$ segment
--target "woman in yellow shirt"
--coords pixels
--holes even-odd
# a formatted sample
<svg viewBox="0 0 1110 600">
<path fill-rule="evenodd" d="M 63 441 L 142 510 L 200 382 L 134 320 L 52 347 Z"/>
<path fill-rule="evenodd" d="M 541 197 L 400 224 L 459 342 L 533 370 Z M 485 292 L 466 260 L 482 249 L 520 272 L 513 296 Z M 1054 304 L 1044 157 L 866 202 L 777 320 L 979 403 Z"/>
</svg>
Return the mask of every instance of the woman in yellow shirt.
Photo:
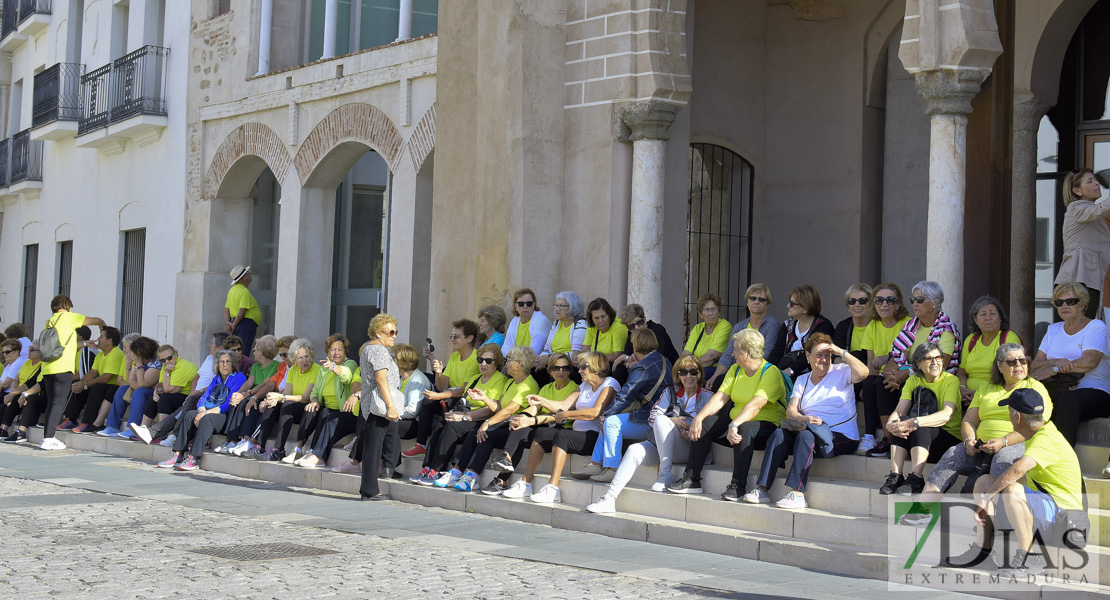
<svg viewBox="0 0 1110 600">
<path fill-rule="evenodd" d="M 623 353 L 629 331 L 626 326 L 617 316 L 615 311 L 606 299 L 598 297 L 591 301 L 587 307 L 588 326 L 583 344 L 583 349 L 604 354 L 610 363 Z"/>
<path fill-rule="evenodd" d="M 864 382 L 861 397 L 864 407 L 864 433 L 855 454 L 863 455 L 875 449 L 877 445 L 883 446 L 874 456 L 884 457 L 889 455 L 889 434 L 882 427 L 899 400 L 898 392 L 886 388 L 884 376 L 886 368 L 895 369 L 894 365 L 887 367 L 895 338 L 910 319 L 901 288 L 896 283 L 885 283 L 876 287 L 871 295 L 874 308 L 874 317 L 864 333 L 864 347 L 867 352 L 867 363 L 870 375 Z"/>
<path fill-rule="evenodd" d="M 293 366 L 288 369 L 286 384 L 282 392 L 271 392 L 267 394 L 266 399 L 259 407 L 263 410 L 280 404 L 278 423 L 278 436 L 269 455 L 269 461 L 288 459 L 285 450 L 285 446 L 295 420 L 303 420 L 305 409 L 310 399 L 315 382 L 321 366 L 314 362 L 315 351 L 310 340 L 306 338 L 299 338 L 293 342 L 289 349 L 289 353 L 293 358 Z M 303 424 L 297 436 L 306 440 L 311 433 Z M 303 450 L 299 444 L 297 450 L 289 456 L 295 456 Z M 266 439 L 261 439 L 260 445 L 265 445 Z"/>
<path fill-rule="evenodd" d="M 730 322 L 720 317 L 722 301 L 720 297 L 714 294 L 706 293 L 701 296 L 697 303 L 697 310 L 703 321 L 693 327 L 683 351 L 679 356 L 693 356 L 698 359 L 704 370 L 707 378 L 712 378 L 719 359 L 728 345 L 732 327 Z"/>
<path fill-rule="evenodd" d="M 39 448 L 46 450 L 60 450 L 66 447 L 54 434 L 70 391 L 77 362 L 77 342 L 76 329 L 81 326 L 96 326 L 102 329 L 107 326 L 103 319 L 96 317 L 88 317 L 72 312 L 73 303 L 66 295 L 57 295 L 52 299 L 50 307 L 53 314 L 43 327 L 56 329 L 58 342 L 63 348 L 62 356 L 51 362 L 44 361 L 42 369 L 42 388 L 45 401 L 45 411 L 46 417 L 42 441 Z"/>
<path fill-rule="evenodd" d="M 450 340 L 453 350 L 446 367 L 425 347 L 425 356 L 430 359 L 435 378 L 436 389 L 426 389 L 423 393 L 426 399 L 420 406 L 416 417 L 417 427 L 416 442 L 413 447 L 401 454 L 406 457 L 423 456 L 427 450 L 428 439 L 435 427 L 442 426 L 444 414 L 453 410 L 463 402 L 459 400 L 463 397 L 467 384 L 480 373 L 474 344 L 479 334 L 479 325 L 467 319 L 454 321 Z"/>
<path fill-rule="evenodd" d="M 1011 330 L 1007 314 L 999 301 L 988 295 L 980 297 L 972 304 L 968 324 L 969 334 L 956 374 L 961 383 L 961 396 L 965 405 L 969 404 L 980 387 L 989 382 L 998 346 L 1008 343 L 1024 344 L 1017 333 Z"/>
</svg>

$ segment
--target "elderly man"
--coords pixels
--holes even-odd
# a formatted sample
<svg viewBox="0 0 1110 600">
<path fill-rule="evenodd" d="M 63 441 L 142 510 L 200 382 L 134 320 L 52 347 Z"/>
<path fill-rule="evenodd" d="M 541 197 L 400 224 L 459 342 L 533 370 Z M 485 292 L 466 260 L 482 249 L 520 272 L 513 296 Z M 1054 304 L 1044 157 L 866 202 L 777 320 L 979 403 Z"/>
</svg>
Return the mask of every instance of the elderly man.
<svg viewBox="0 0 1110 600">
<path fill-rule="evenodd" d="M 257 329 L 262 319 L 261 313 L 258 303 L 248 289 L 252 279 L 250 266 L 237 265 L 230 273 L 232 285 L 228 292 L 225 307 L 225 331 L 232 333 L 240 338 L 243 344 L 242 353 L 247 356 L 251 354 Z"/>
</svg>

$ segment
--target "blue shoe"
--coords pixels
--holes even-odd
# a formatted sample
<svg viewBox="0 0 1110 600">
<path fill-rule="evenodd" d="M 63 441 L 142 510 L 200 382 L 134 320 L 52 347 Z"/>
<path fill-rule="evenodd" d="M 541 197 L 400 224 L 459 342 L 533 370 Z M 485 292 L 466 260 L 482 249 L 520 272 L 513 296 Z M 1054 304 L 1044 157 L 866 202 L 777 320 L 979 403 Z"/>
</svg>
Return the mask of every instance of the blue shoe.
<svg viewBox="0 0 1110 600">
<path fill-rule="evenodd" d="M 129 438 L 132 434 L 130 424 L 129 424 L 120 429 L 121 430 L 117 433 L 117 437 L 125 438 Z"/>
<path fill-rule="evenodd" d="M 478 480 L 476 475 L 472 472 L 469 471 L 463 475 L 457 483 L 453 486 L 455 490 L 466 492 L 472 491 L 478 487 Z"/>
<path fill-rule="evenodd" d="M 115 428 L 109 427 L 105 427 L 105 428 L 97 432 L 96 435 L 107 437 L 114 437 L 119 436 L 120 430 Z"/>
</svg>

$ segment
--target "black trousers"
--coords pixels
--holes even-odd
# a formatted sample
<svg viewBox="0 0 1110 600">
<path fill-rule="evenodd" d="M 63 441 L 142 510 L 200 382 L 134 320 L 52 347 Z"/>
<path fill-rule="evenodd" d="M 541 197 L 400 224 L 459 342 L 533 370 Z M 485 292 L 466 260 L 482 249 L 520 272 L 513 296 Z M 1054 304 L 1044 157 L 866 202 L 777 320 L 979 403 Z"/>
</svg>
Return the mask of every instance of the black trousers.
<svg viewBox="0 0 1110 600">
<path fill-rule="evenodd" d="M 274 446 L 280 449 L 284 449 L 295 421 L 300 421 L 297 439 L 297 445 L 303 448 L 313 431 L 317 412 L 305 412 L 306 403 L 298 402 L 282 402 L 279 407 L 273 408 L 277 414 L 277 425 L 278 431 Z M 263 417 L 264 423 L 267 418 Z"/>
<path fill-rule="evenodd" d="M 908 451 L 913 448 L 918 447 L 929 448 L 929 453 L 927 462 L 936 463 L 949 448 L 961 441 L 940 427 L 920 427 L 909 434 L 908 439 L 895 436 L 890 437 L 892 446 L 900 447 Z"/>
<path fill-rule="evenodd" d="M 380 492 L 378 481 L 378 471 L 380 466 L 385 438 L 390 434 L 389 429 L 396 429 L 396 423 L 374 415 L 367 415 L 361 437 L 362 445 L 361 455 L 365 458 L 361 463 L 362 471 L 360 490 L 361 496 L 366 497 L 377 496 Z"/>
<path fill-rule="evenodd" d="M 71 371 L 41 376 L 40 384 L 45 396 L 46 402 L 44 410 L 46 417 L 44 428 L 44 439 L 54 438 L 56 428 L 60 421 L 64 407 L 70 393 L 74 375 Z"/>
<path fill-rule="evenodd" d="M 0 425 L 5 429 L 7 429 L 15 423 L 15 420 L 19 415 L 22 410 L 22 406 L 20 405 L 18 395 L 8 404 L 4 405 L 2 419 L 0 419 Z"/>
<path fill-rule="evenodd" d="M 383 451 L 384 463 L 386 468 L 397 469 L 401 463 L 401 456 L 400 441 L 406 439 L 414 439 L 418 434 L 419 424 L 416 419 L 403 419 L 397 422 L 397 427 L 390 429 L 391 434 L 386 437 L 385 443 Z M 361 454 L 356 457 L 353 451 L 350 457 L 354 460 L 361 460 Z M 354 449 L 358 451 L 359 445 L 357 440 Z"/>
<path fill-rule="evenodd" d="M 187 395 L 179 392 L 168 394 L 164 393 L 160 395 L 157 404 L 157 414 L 170 415 L 177 411 L 185 402 Z"/>
<path fill-rule="evenodd" d="M 109 384 L 99 383 L 91 386 L 87 391 L 88 395 L 85 401 L 83 413 L 73 412 L 67 410 L 66 414 L 71 420 L 78 421 L 79 416 L 79 423 L 86 423 L 90 424 L 95 421 L 105 401 L 110 405 L 119 386 L 114 384 Z"/>
<path fill-rule="evenodd" d="M 71 394 L 63 412 L 63 418 L 72 421 L 77 422 L 77 418 L 83 413 L 88 400 L 91 388 L 75 394 Z"/>
<path fill-rule="evenodd" d="M 1087 388 L 1078 388 L 1061 393 L 1056 399 L 1051 419 L 1064 437 L 1073 447 L 1076 443 L 1079 424 L 1083 421 L 1095 418 L 1110 416 L 1110 395 L 1100 390 Z"/>
<path fill-rule="evenodd" d="M 312 445 L 313 454 L 326 463 L 332 448 L 342 438 L 355 432 L 357 426 L 358 418 L 352 413 L 336 409 L 320 408 L 322 414 L 316 419 L 319 422 Z"/>
<path fill-rule="evenodd" d="M 429 446 L 429 439 L 435 431 L 442 427 L 444 423 L 444 416 L 443 406 L 440 401 L 432 400 L 425 400 L 420 406 L 416 418 L 418 425 L 418 429 L 416 439 L 418 443 L 425 446 Z"/>
<path fill-rule="evenodd" d="M 469 421 L 454 421 L 445 423 L 429 440 L 429 444 L 423 466 L 428 467 L 436 471 L 443 471 L 448 466 L 455 454 L 455 449 L 465 438 L 468 433 L 480 426 L 481 422 Z"/>
<path fill-rule="evenodd" d="M 778 427 L 774 424 L 764 421 L 749 421 L 739 425 L 738 432 L 742 438 L 740 443 L 733 445 L 727 439 L 728 426 L 731 421 L 729 414 L 732 403 L 727 403 L 725 407 L 715 415 L 711 415 L 703 420 L 701 437 L 697 441 L 692 443 L 686 468 L 691 474 L 695 481 L 700 481 L 701 472 L 714 442 L 732 449 L 734 462 L 731 480 L 745 487 L 754 452 L 758 450 L 764 450 L 771 435 Z"/>
<path fill-rule="evenodd" d="M 475 445 L 468 462 L 464 464 L 467 468 L 480 474 L 485 467 L 495 449 L 504 449 L 508 451 L 508 441 L 515 436 L 517 443 L 510 455 L 515 468 L 523 454 L 524 447 L 520 442 L 527 439 L 532 432 L 534 428 L 525 428 L 514 431 L 510 430 L 508 420 L 488 428 L 486 440 L 477 444 L 475 431 Z M 462 453 L 460 450 L 460 458 L 459 465 L 463 468 Z M 508 474 L 503 474 L 498 478 L 508 480 Z"/>
<path fill-rule="evenodd" d="M 25 428 L 30 428 L 37 424 L 40 416 L 45 408 L 45 398 L 40 394 L 36 394 L 27 396 L 26 402 L 20 413 L 20 420 L 19 425 Z"/>
<path fill-rule="evenodd" d="M 213 413 L 205 414 L 196 426 L 193 422 L 199 411 L 191 410 L 184 414 L 177 424 L 175 432 L 176 437 L 173 446 L 174 451 L 179 453 L 187 451 L 195 458 L 199 459 L 214 433 L 223 427 L 227 415 L 223 413 Z M 187 445 L 191 434 L 193 438 L 193 442 L 191 448 Z"/>
</svg>

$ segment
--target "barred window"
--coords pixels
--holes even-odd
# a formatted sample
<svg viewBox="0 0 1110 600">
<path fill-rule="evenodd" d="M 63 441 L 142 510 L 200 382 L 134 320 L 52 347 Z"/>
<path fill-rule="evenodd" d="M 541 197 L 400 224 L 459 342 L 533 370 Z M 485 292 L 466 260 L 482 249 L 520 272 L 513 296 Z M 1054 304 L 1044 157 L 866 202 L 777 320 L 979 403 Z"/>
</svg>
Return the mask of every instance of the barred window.
<svg viewBox="0 0 1110 600">
<path fill-rule="evenodd" d="M 142 318 L 145 253 L 145 229 L 137 229 L 124 232 L 124 258 L 121 288 L 121 305 L 120 328 L 121 332 L 129 333 L 141 331 Z"/>
</svg>

